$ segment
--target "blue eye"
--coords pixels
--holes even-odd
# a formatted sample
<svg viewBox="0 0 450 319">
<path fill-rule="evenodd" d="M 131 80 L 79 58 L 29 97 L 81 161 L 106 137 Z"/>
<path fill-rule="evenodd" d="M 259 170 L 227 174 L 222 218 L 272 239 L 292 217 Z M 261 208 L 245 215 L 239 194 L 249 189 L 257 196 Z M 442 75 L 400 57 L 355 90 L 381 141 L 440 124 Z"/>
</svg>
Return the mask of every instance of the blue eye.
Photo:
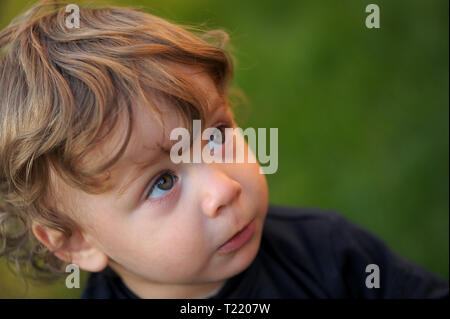
<svg viewBox="0 0 450 319">
<path fill-rule="evenodd" d="M 155 183 L 150 190 L 149 194 L 148 194 L 147 198 L 157 198 L 162 196 L 166 193 L 172 189 L 177 179 L 177 177 L 171 173 L 167 172 L 158 177 L 158 178 Z"/>
<path fill-rule="evenodd" d="M 210 150 L 214 150 L 215 147 L 221 147 L 225 142 L 225 136 L 226 138 L 225 132 L 225 128 L 224 126 L 220 126 L 218 127 L 217 127 L 213 134 L 211 134 L 209 139 L 208 142 L 209 148 Z"/>
</svg>

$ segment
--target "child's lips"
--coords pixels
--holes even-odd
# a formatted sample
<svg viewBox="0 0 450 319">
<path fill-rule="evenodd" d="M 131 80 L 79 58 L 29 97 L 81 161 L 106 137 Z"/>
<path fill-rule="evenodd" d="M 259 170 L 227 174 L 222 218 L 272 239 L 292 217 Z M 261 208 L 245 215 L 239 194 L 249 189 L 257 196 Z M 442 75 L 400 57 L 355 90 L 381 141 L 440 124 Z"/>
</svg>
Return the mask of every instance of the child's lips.
<svg viewBox="0 0 450 319">
<path fill-rule="evenodd" d="M 241 247 L 247 242 L 251 239 L 255 231 L 255 220 L 252 220 L 250 223 L 245 226 L 242 230 L 237 233 L 232 237 L 224 244 L 217 249 L 221 253 L 227 253 L 235 250 Z"/>
</svg>

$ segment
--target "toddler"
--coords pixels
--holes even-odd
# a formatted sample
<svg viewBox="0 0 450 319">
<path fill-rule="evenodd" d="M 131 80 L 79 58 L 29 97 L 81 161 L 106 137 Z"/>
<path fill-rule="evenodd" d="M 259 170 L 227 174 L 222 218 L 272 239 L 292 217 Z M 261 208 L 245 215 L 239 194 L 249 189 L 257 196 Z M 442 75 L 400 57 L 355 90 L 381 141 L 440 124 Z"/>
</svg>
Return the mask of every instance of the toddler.
<svg viewBox="0 0 450 319">
<path fill-rule="evenodd" d="M 448 296 L 448 283 L 418 266 L 396 255 L 376 237 L 348 221 L 337 212 L 269 205 L 266 179 L 257 161 L 210 163 L 173 162 L 170 155 L 172 146 L 177 142 L 169 137 L 173 129 L 182 127 L 192 132 L 193 120 L 200 120 L 203 128 L 215 128 L 219 133 L 200 143 L 214 154 L 243 137 L 226 135 L 226 128 L 238 128 L 233 115 L 230 84 L 233 74 L 233 60 L 225 48 L 227 34 L 220 30 L 206 32 L 192 27 L 178 25 L 139 10 L 115 7 L 79 9 L 78 23 L 68 23 L 67 4 L 42 2 L 18 17 L 0 33 L 0 192 L 1 254 L 13 261 L 28 274 L 43 279 L 63 274 L 66 264 L 73 264 L 90 273 L 82 298 L 440 298 Z M 244 148 L 246 159 L 252 158 L 251 149 Z M 190 142 L 201 138 L 193 135 Z"/>
</svg>

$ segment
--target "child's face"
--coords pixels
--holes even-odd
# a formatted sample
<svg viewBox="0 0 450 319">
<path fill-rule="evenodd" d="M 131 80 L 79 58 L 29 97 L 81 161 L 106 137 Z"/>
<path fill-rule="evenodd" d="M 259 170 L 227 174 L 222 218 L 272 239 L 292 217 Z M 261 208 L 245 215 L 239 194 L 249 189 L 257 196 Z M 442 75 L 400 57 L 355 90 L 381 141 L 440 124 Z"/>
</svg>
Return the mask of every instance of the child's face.
<svg viewBox="0 0 450 319">
<path fill-rule="evenodd" d="M 109 263 L 130 286 L 147 284 L 199 284 L 226 279 L 244 270 L 253 260 L 258 250 L 268 205 L 268 191 L 265 176 L 259 173 L 259 163 L 202 163 L 192 164 L 188 163 L 174 164 L 169 155 L 158 151 L 157 143 L 162 141 L 164 146 L 177 142 L 169 140 L 170 131 L 180 125 L 176 114 L 168 105 L 159 105 L 166 128 L 164 133 L 152 113 L 141 104 L 136 104 L 134 110 L 133 133 L 125 154 L 111 170 L 111 180 L 117 184 L 113 191 L 102 195 L 92 195 L 73 190 L 74 205 L 80 209 L 76 218 L 81 225 L 87 242 L 109 257 Z M 216 104 L 206 114 L 202 129 L 223 125 L 232 125 L 233 119 L 229 106 Z M 250 222 L 254 223 L 255 231 L 251 239 L 238 249 L 227 253 L 220 252 L 218 248 Z M 193 83 L 206 90 L 211 101 L 220 101 L 216 87 L 208 75 L 192 68 L 182 67 L 182 71 L 188 73 Z M 113 137 L 90 158 L 93 162 L 98 158 L 114 154 L 124 138 L 125 124 L 121 122 Z M 151 165 L 139 171 L 135 162 Z M 151 185 L 159 180 L 163 184 L 150 191 Z M 120 188 L 129 185 L 124 194 L 118 195 Z M 206 142 L 202 141 L 202 149 Z"/>
</svg>

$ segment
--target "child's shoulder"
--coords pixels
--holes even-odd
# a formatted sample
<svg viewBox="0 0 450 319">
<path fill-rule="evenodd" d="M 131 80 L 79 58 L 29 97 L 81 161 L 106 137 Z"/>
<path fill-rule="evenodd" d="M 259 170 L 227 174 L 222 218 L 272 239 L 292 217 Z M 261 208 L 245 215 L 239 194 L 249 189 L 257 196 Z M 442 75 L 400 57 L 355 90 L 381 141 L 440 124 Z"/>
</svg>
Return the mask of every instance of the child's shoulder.
<svg viewBox="0 0 450 319">
<path fill-rule="evenodd" d="M 278 278 L 283 272 L 292 277 L 284 279 L 286 283 L 298 281 L 314 283 L 308 287 L 311 296 L 322 298 L 333 296 L 343 298 L 349 297 L 376 298 L 440 298 L 448 296 L 448 282 L 421 267 L 398 255 L 376 235 L 353 222 L 338 211 L 321 209 L 269 205 L 261 243 L 261 255 L 267 265 L 275 263 L 282 266 L 283 270 L 278 272 Z M 377 289 L 371 289 L 367 286 L 368 266 L 375 266 L 383 271 L 380 276 L 381 288 Z"/>
<path fill-rule="evenodd" d="M 292 240 L 293 233 L 301 237 L 316 237 L 323 238 L 327 233 L 329 237 L 338 227 L 351 228 L 355 226 L 337 211 L 329 209 L 324 209 L 304 207 L 299 207 L 285 206 L 270 204 L 268 210 L 264 226 L 265 235 L 284 238 Z"/>
<path fill-rule="evenodd" d="M 304 207 L 283 206 L 274 204 L 270 204 L 268 209 L 267 218 L 271 220 L 285 220 L 287 219 L 292 221 L 299 220 L 320 220 L 328 222 L 335 220 L 340 217 L 340 213 L 336 211 L 328 209 L 324 209 Z"/>
<path fill-rule="evenodd" d="M 332 256 L 326 256 L 327 253 L 332 254 L 333 247 L 336 242 L 333 238 L 339 233 L 343 233 L 337 229 L 351 227 L 349 222 L 338 211 L 314 208 L 285 206 L 270 204 L 268 210 L 266 219 L 264 225 L 262 242 L 265 247 L 269 246 L 278 251 L 287 251 L 293 253 L 287 254 L 294 258 L 301 254 L 303 258 L 306 257 L 317 256 L 319 251 L 324 254 L 323 258 Z"/>
<path fill-rule="evenodd" d="M 394 253 L 384 242 L 380 237 L 354 222 L 337 210 L 315 208 L 282 206 L 270 204 L 263 232 L 263 241 L 265 246 L 273 250 L 283 251 L 291 259 L 313 260 L 314 265 L 325 265 L 324 271 L 331 272 L 343 265 L 355 261 L 361 262 L 363 258 L 358 256 L 368 257 L 364 269 L 368 264 L 380 262 L 388 256 L 392 257 Z M 328 266 L 334 264 L 334 270 L 330 270 Z M 362 267 L 362 264 L 357 266 Z"/>
</svg>

